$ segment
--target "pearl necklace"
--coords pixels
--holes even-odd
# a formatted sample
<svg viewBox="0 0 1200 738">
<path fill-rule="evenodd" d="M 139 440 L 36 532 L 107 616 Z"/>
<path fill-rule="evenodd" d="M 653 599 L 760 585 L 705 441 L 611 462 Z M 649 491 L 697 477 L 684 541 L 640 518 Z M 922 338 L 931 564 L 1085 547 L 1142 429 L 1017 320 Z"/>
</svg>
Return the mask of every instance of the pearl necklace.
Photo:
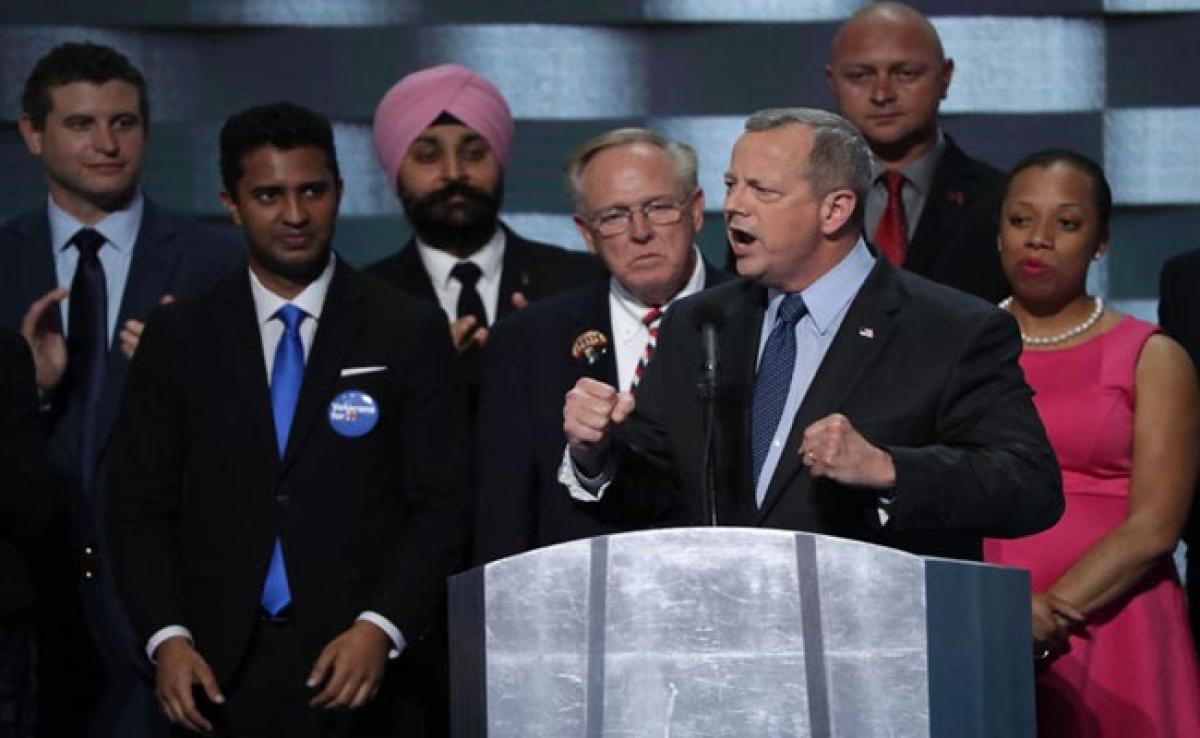
<svg viewBox="0 0 1200 738">
<path fill-rule="evenodd" d="M 1077 325 L 1061 333 L 1052 336 L 1042 337 L 1033 337 L 1021 332 L 1021 338 L 1024 344 L 1041 346 L 1057 344 L 1068 340 L 1085 332 L 1097 324 L 1103 314 L 1104 306 L 1103 299 L 1096 295 L 1094 299 L 1095 306 L 1091 314 L 1083 321 Z M 1009 310 L 1013 297 L 1007 297 L 998 304 L 1001 309 Z"/>
</svg>

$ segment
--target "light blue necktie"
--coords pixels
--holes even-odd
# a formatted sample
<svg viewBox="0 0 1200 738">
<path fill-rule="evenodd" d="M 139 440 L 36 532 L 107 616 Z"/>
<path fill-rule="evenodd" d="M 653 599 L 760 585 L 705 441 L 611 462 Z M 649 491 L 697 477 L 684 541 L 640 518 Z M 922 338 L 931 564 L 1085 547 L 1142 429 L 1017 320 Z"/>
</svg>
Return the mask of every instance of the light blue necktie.
<svg viewBox="0 0 1200 738">
<path fill-rule="evenodd" d="M 752 454 L 755 490 L 766 458 L 779 425 L 790 387 L 796 359 L 795 325 L 808 312 L 800 293 L 793 293 L 784 297 L 777 312 L 776 321 L 765 345 L 755 382 L 752 410 Z"/>
<path fill-rule="evenodd" d="M 277 346 L 272 369 L 270 390 L 274 422 L 280 459 L 284 456 L 304 373 L 304 353 L 299 328 L 306 315 L 303 310 L 291 304 L 284 304 L 275 315 L 284 323 L 284 332 Z M 291 603 L 291 594 L 280 540 L 277 536 L 272 554 L 260 602 L 264 609 L 272 616 L 276 615 Z"/>
</svg>

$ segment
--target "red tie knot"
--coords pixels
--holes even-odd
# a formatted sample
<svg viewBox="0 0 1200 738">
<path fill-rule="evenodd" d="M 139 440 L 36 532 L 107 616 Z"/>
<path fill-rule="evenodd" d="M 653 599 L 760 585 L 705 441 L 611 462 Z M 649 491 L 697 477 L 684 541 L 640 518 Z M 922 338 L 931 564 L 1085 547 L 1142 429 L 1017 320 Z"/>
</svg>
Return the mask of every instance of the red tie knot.
<svg viewBox="0 0 1200 738">
<path fill-rule="evenodd" d="M 663 309 L 660 307 L 655 307 L 646 312 L 641 318 L 641 322 L 648 328 L 652 327 L 659 321 L 663 314 Z"/>
<path fill-rule="evenodd" d="M 898 171 L 888 170 L 883 173 L 882 177 L 890 198 L 900 196 L 905 179 L 904 174 Z"/>
</svg>

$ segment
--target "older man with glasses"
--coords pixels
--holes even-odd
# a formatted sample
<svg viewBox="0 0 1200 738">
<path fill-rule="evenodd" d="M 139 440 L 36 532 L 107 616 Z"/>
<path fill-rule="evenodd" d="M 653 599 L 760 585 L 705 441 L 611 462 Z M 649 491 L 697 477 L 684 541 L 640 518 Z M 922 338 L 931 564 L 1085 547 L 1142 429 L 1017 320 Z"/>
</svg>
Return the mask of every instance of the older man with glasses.
<svg viewBox="0 0 1200 738">
<path fill-rule="evenodd" d="M 625 389 L 635 387 L 655 349 L 659 322 L 670 303 L 729 278 L 702 258 L 693 241 L 703 222 L 704 195 L 697 185 L 696 154 L 686 145 L 667 141 L 648 129 L 628 128 L 607 132 L 585 142 L 572 153 L 566 165 L 566 184 L 575 204 L 575 222 L 589 250 L 601 258 L 612 276 L 538 303 L 498 325 L 485 347 L 479 430 L 476 560 L 488 561 L 541 546 L 621 530 L 621 521 L 603 521 L 577 508 L 555 476 L 563 454 L 562 403 L 565 393 L 583 376 Z"/>
</svg>

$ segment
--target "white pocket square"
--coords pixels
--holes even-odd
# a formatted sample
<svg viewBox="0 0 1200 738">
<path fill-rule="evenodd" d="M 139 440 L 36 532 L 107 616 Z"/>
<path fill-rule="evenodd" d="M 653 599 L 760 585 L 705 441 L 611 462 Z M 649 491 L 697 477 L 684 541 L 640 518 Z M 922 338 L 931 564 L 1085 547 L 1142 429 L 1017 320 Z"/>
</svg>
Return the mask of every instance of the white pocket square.
<svg viewBox="0 0 1200 738">
<path fill-rule="evenodd" d="M 381 366 L 368 366 L 343 368 L 339 375 L 344 378 L 386 371 L 389 367 L 380 365 Z"/>
</svg>

